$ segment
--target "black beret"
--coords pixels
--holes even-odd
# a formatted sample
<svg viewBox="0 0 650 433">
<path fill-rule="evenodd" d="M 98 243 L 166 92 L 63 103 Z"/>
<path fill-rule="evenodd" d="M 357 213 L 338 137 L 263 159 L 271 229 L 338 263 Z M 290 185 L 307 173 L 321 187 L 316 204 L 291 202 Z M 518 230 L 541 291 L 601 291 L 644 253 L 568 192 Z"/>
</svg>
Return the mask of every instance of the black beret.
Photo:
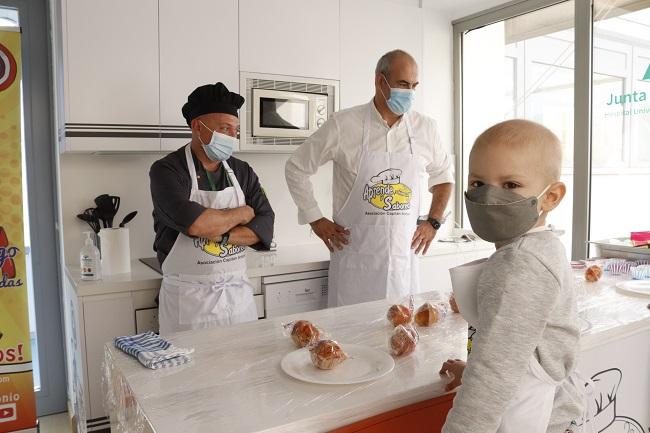
<svg viewBox="0 0 650 433">
<path fill-rule="evenodd" d="M 182 106 L 182 114 L 189 126 L 193 119 L 202 115 L 210 113 L 224 113 L 238 116 L 238 110 L 243 104 L 245 100 L 241 95 L 229 91 L 223 83 L 219 83 L 204 85 L 197 88 L 188 96 L 187 102 Z"/>
</svg>

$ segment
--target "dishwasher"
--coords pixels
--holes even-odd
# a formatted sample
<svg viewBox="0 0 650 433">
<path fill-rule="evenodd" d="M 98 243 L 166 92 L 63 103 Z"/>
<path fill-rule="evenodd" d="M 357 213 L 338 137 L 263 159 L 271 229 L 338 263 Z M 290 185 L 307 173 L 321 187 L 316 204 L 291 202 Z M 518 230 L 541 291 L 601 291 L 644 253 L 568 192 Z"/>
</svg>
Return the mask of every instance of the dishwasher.
<svg viewBox="0 0 650 433">
<path fill-rule="evenodd" d="M 270 318 L 327 308 L 328 280 L 328 269 L 314 271 L 300 272 L 262 277 L 262 289 L 265 296 L 265 309 L 266 317 Z"/>
</svg>

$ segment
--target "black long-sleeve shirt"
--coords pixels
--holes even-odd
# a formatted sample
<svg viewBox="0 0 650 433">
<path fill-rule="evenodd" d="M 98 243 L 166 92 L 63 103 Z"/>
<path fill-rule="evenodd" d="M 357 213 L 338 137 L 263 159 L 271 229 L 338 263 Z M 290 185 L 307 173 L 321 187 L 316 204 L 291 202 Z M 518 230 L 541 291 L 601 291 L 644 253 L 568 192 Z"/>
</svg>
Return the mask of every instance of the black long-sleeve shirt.
<svg viewBox="0 0 650 433">
<path fill-rule="evenodd" d="M 191 182 L 185 155 L 185 145 L 176 151 L 155 162 L 149 171 L 151 193 L 154 207 L 153 216 L 156 235 L 153 247 L 161 264 L 169 253 L 180 232 L 187 234 L 188 229 L 206 208 L 196 202 L 190 200 Z M 246 226 L 254 232 L 260 239 L 259 243 L 250 247 L 257 249 L 268 249 L 272 241 L 275 215 L 256 174 L 249 164 L 231 156 L 227 161 L 240 185 L 244 194 L 246 204 L 254 209 L 255 217 Z M 192 153 L 199 189 L 209 191 L 211 187 L 204 168 L 196 156 Z M 217 192 L 230 186 L 226 172 L 221 163 L 218 169 L 211 173 Z"/>
</svg>

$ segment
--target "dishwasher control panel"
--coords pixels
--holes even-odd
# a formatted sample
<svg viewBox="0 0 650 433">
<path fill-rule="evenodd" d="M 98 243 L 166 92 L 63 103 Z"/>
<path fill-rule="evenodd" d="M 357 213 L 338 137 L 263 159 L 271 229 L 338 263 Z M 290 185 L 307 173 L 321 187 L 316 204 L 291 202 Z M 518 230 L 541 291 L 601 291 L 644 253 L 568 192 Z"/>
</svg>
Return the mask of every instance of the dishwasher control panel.
<svg viewBox="0 0 650 433">
<path fill-rule="evenodd" d="M 318 271 L 313 271 L 271 276 L 262 278 L 262 285 L 265 296 L 266 317 L 275 317 L 327 308 L 327 293 L 328 287 L 327 270 L 320 270 Z"/>
</svg>

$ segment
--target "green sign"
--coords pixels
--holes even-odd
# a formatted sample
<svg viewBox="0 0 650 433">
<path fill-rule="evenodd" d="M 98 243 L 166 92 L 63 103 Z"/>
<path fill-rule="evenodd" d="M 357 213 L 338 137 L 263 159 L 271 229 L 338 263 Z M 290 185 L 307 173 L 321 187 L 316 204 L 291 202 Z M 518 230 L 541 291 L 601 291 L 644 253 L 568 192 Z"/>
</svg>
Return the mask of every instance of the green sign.
<svg viewBox="0 0 650 433">
<path fill-rule="evenodd" d="M 650 64 L 649 64 L 647 69 L 642 79 L 643 80 L 650 80 Z"/>
</svg>

